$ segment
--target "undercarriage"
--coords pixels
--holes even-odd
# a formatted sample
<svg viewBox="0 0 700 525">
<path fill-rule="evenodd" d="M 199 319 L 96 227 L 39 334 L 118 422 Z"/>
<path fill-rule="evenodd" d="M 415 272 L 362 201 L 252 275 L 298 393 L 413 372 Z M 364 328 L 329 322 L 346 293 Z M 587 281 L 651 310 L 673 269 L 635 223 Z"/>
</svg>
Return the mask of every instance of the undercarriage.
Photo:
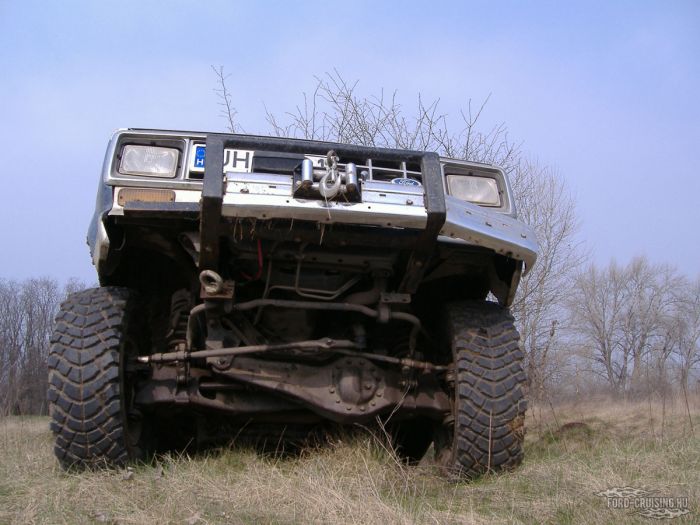
<svg viewBox="0 0 700 525">
<path fill-rule="evenodd" d="M 324 143 L 216 135 L 206 137 L 207 164 L 196 191 L 185 181 L 179 190 L 139 189 L 105 186 L 92 247 L 102 286 L 73 295 L 59 313 L 50 360 L 50 398 L 57 455 L 63 465 L 118 464 L 145 457 L 164 443 L 220 436 L 269 435 L 270 429 L 296 437 L 313 435 L 323 428 L 379 425 L 392 436 L 396 450 L 408 460 L 418 460 L 433 443 L 440 462 L 449 472 L 473 475 L 518 464 L 521 458 L 524 376 L 517 332 L 508 311 L 531 247 L 516 220 L 467 204 L 465 216 L 480 217 L 487 235 L 454 215 L 466 205 L 444 194 L 443 167 L 435 154 L 333 145 L 322 171 L 299 153 L 317 154 L 329 148 Z M 227 147 L 262 148 L 261 143 L 279 153 L 250 152 L 257 161 L 250 174 L 220 176 L 228 162 Z M 419 191 L 365 179 L 364 162 L 377 179 L 395 157 L 401 161 L 404 182 L 419 176 Z M 340 171 L 337 156 L 357 157 L 363 152 L 386 160 L 348 161 Z M 118 163 L 121 144 L 139 143 L 129 134 L 117 138 L 112 154 Z M 270 202 L 287 193 L 286 204 L 269 207 Z M 195 162 L 201 152 L 186 144 Z M 192 192 L 200 197 L 196 206 L 188 201 Z M 108 166 L 105 180 L 110 181 L 115 168 Z M 302 213 L 290 214 L 293 206 L 304 206 Z M 381 221 L 371 211 L 381 205 Z M 280 180 L 290 188 L 278 192 Z M 166 134 L 165 146 L 176 140 Z"/>
</svg>

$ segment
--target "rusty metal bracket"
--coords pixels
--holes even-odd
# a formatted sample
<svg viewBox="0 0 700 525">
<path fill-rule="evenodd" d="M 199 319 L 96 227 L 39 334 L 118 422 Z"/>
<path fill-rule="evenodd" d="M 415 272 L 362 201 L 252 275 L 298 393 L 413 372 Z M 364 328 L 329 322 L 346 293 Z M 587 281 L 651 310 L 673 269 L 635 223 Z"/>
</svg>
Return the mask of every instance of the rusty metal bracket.
<svg viewBox="0 0 700 525">
<path fill-rule="evenodd" d="M 234 295 L 235 285 L 234 281 L 227 280 L 223 282 L 222 287 L 220 291 L 213 293 L 207 291 L 203 284 L 200 289 L 200 299 L 212 299 L 229 300 L 233 299 Z"/>
<path fill-rule="evenodd" d="M 415 292 L 433 255 L 439 233 L 446 220 L 446 205 L 443 178 L 439 155 L 433 152 L 379 148 L 305 140 L 238 135 L 210 134 L 206 136 L 206 157 L 201 204 L 200 229 L 201 250 L 199 264 L 200 270 L 217 269 L 219 254 L 219 238 L 224 188 L 223 165 L 225 148 L 237 148 L 306 155 L 323 155 L 334 149 L 338 156 L 351 158 L 377 156 L 387 160 L 397 160 L 407 162 L 420 162 L 424 189 L 427 220 L 425 229 L 421 231 L 413 248 L 399 291 L 406 294 Z"/>
<path fill-rule="evenodd" d="M 399 293 L 415 293 L 436 250 L 438 235 L 446 220 L 446 206 L 444 190 L 444 184 L 439 156 L 435 153 L 426 152 L 421 159 L 421 167 L 425 192 L 425 201 L 427 216 L 426 228 L 421 232 L 415 244 L 413 251 L 406 267 L 405 273 L 399 288 Z"/>
<path fill-rule="evenodd" d="M 223 167 L 225 138 L 220 135 L 207 135 L 206 142 L 206 159 L 201 200 L 200 223 L 200 241 L 201 249 L 199 259 L 199 270 L 217 270 L 219 261 L 219 233 L 223 200 L 224 186 Z"/>
</svg>

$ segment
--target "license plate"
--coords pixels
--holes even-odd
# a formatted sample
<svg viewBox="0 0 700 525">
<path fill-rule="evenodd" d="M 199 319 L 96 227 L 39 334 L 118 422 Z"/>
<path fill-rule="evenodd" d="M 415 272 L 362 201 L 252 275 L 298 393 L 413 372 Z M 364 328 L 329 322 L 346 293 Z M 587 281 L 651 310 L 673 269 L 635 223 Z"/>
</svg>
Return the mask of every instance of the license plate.
<svg viewBox="0 0 700 525">
<path fill-rule="evenodd" d="M 224 149 L 224 163 L 223 172 L 248 173 L 252 171 L 254 151 L 250 150 L 232 149 Z M 206 158 L 206 145 L 196 145 L 191 149 L 189 164 L 189 173 L 204 173 Z M 326 156 L 307 155 L 306 157 L 312 161 L 315 168 L 325 168 Z"/>
<path fill-rule="evenodd" d="M 254 153 L 252 150 L 224 149 L 224 162 L 223 173 L 230 172 L 244 173 L 251 172 Z M 191 149 L 189 168 L 189 173 L 204 173 L 206 158 L 206 145 L 196 145 Z"/>
</svg>

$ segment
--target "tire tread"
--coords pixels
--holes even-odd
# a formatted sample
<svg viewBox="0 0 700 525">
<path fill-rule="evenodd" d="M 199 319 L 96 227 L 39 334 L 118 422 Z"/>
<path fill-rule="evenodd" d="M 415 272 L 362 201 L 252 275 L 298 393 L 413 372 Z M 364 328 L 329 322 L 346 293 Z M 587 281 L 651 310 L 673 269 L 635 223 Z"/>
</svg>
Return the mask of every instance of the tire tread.
<svg viewBox="0 0 700 525">
<path fill-rule="evenodd" d="M 524 394 L 526 377 L 523 370 L 523 353 L 519 345 L 519 336 L 509 311 L 496 303 L 472 301 L 451 304 L 448 310 L 448 320 L 456 369 L 455 407 L 455 430 L 451 456 L 452 467 L 458 470 L 460 475 L 473 478 L 489 471 L 512 469 L 519 465 L 523 458 L 524 420 L 527 405 Z"/>
<path fill-rule="evenodd" d="M 48 396 L 51 421 L 50 427 L 55 437 L 54 452 L 62 467 L 120 466 L 132 459 L 124 439 L 124 427 L 120 378 L 120 364 L 127 327 L 127 320 L 133 294 L 128 289 L 119 287 L 99 287 L 85 290 L 72 294 L 62 304 L 56 319 L 48 361 L 49 367 Z"/>
</svg>

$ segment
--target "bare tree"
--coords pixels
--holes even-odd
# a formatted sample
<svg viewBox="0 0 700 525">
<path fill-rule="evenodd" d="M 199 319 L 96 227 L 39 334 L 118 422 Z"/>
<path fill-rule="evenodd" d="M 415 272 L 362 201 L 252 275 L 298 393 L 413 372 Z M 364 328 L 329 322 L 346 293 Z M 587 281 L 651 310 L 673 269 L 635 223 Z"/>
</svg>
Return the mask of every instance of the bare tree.
<svg viewBox="0 0 700 525">
<path fill-rule="evenodd" d="M 18 282 L 2 280 L 0 284 L 0 381 L 2 405 L 2 413 L 8 413 L 15 404 L 17 388 L 20 382 L 22 359 L 22 336 L 25 314 L 20 305 L 19 295 L 17 292 Z"/>
<path fill-rule="evenodd" d="M 225 75 L 223 66 L 216 67 L 212 65 L 212 69 L 217 77 L 217 86 L 214 90 L 220 100 L 219 102 L 220 110 L 220 116 L 227 120 L 227 130 L 231 133 L 235 133 L 240 130 L 235 118 L 237 113 L 232 103 L 232 96 L 227 86 L 226 82 L 230 75 Z"/>
<path fill-rule="evenodd" d="M 585 259 L 586 255 L 576 237 L 579 225 L 573 199 L 569 193 L 562 178 L 552 169 L 537 162 L 522 159 L 515 165 L 511 175 L 519 217 L 535 229 L 538 235 L 540 250 L 537 264 L 522 280 L 512 310 L 519 323 L 523 347 L 528 357 L 528 373 L 531 385 L 531 397 L 540 398 L 544 395 L 547 383 L 557 374 L 561 373 L 560 366 L 565 360 L 553 359 L 553 353 L 559 350 L 559 330 L 565 315 L 564 290 L 569 288 L 573 277 Z"/>
<path fill-rule="evenodd" d="M 46 409 L 45 402 L 47 386 L 47 359 L 54 318 L 61 300 L 69 292 L 84 285 L 75 280 L 70 280 L 62 290 L 56 280 L 44 277 L 26 280 L 22 282 L 0 280 L 0 414 L 31 414 L 44 413 Z"/>
<path fill-rule="evenodd" d="M 279 116 L 266 109 L 267 120 L 274 135 L 281 136 L 340 142 L 371 146 L 436 151 L 446 156 L 499 164 L 509 171 L 516 165 L 520 157 L 520 146 L 509 139 L 505 124 L 499 124 L 486 131 L 481 131 L 477 125 L 488 98 L 474 111 L 470 100 L 467 105 L 467 110 L 460 112 L 460 122 L 455 131 L 451 128 L 448 117 L 439 110 L 439 99 L 427 102 L 418 94 L 414 110 L 406 112 L 398 100 L 398 94 L 395 90 L 389 96 L 382 90 L 376 95 L 363 95 L 358 92 L 358 82 L 349 83 L 335 71 L 316 78 L 317 83 L 312 94 L 302 94 L 303 102 L 292 111 Z"/>
<path fill-rule="evenodd" d="M 625 271 L 626 281 L 626 300 L 621 329 L 622 343 L 632 356 L 632 369 L 631 386 L 640 389 L 643 377 L 645 359 L 649 356 L 654 360 L 658 380 L 662 380 L 665 373 L 665 366 L 671 350 L 671 333 L 666 329 L 667 321 L 674 298 L 673 292 L 679 287 L 680 281 L 674 269 L 664 265 L 653 265 L 644 257 L 637 257 L 630 262 Z"/>
<path fill-rule="evenodd" d="M 600 270 L 593 264 L 576 276 L 569 298 L 570 325 L 579 337 L 582 356 L 592 362 L 591 372 L 603 374 L 613 392 L 621 392 L 625 390 L 628 376 L 629 354 L 620 340 L 619 328 L 624 314 L 625 292 L 625 280 L 624 271 L 614 261 L 604 270 Z"/>
<path fill-rule="evenodd" d="M 673 351 L 678 360 L 680 387 L 687 393 L 691 373 L 700 363 L 700 277 L 692 283 L 687 283 L 681 288 L 677 290 L 677 300 L 674 304 L 674 310 L 671 322 L 673 327 L 675 345 Z"/>
<path fill-rule="evenodd" d="M 613 262 L 607 268 L 600 270 L 593 265 L 577 276 L 569 301 L 571 325 L 579 337 L 585 356 L 594 363 L 593 371 L 603 372 L 612 390 L 618 393 L 636 393 L 668 390 L 667 374 L 667 363 L 678 343 L 677 294 L 683 287 L 684 280 L 679 277 L 675 269 L 666 265 L 652 264 L 644 257 L 636 257 L 623 269 Z"/>
</svg>

